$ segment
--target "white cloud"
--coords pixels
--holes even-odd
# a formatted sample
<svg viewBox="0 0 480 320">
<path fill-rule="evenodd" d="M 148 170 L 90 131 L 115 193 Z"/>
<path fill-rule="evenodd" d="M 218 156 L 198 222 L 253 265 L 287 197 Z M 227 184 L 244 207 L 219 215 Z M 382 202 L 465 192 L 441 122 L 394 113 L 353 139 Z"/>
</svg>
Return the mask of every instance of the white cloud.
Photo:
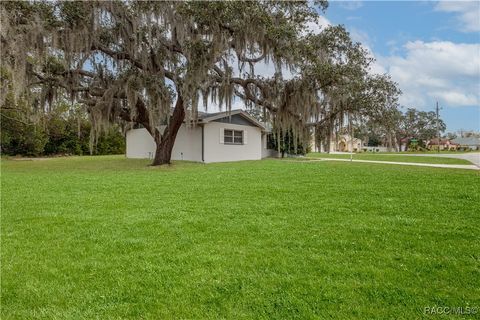
<svg viewBox="0 0 480 320">
<path fill-rule="evenodd" d="M 366 50 L 371 57 L 375 59 L 375 61 L 371 64 L 370 69 L 370 73 L 375 74 L 382 74 L 386 73 L 386 69 L 376 60 L 375 55 L 372 49 L 372 41 L 367 33 L 363 31 L 359 30 L 355 28 L 350 28 L 349 32 L 352 40 L 361 43 L 362 47 Z"/>
<path fill-rule="evenodd" d="M 408 59 L 416 62 L 416 64 L 428 73 L 434 76 L 441 77 L 454 74 L 473 77 L 478 76 L 479 72 L 480 58 L 480 45 L 476 44 L 469 44 L 455 43 L 447 41 L 439 41 L 431 42 L 416 41 L 408 43 L 404 46 L 407 50 Z"/>
<path fill-rule="evenodd" d="M 351 38 L 354 41 L 362 43 L 365 46 L 371 47 L 371 40 L 369 34 L 361 30 L 354 28 L 350 28 L 349 31 Z"/>
<path fill-rule="evenodd" d="M 355 10 L 363 6 L 363 2 L 359 0 L 355 0 L 347 1 L 342 0 L 340 1 L 335 1 L 343 8 L 349 10 Z"/>
<path fill-rule="evenodd" d="M 424 108 L 431 107 L 432 101 L 437 100 L 444 105 L 453 107 L 458 106 L 480 106 L 480 44 L 466 44 L 443 41 L 426 42 L 420 41 L 415 41 L 404 44 L 405 55 L 396 55 L 388 57 L 380 57 L 379 62 L 391 75 L 393 79 L 398 82 L 403 92 L 400 102 L 406 106 Z"/>
<path fill-rule="evenodd" d="M 452 90 L 454 91 L 437 91 L 431 92 L 432 98 L 438 97 L 439 99 L 444 101 L 447 105 L 462 105 L 469 106 L 473 105 L 478 104 L 478 97 L 473 94 L 469 94 L 464 92 L 458 91 Z"/>
<path fill-rule="evenodd" d="M 480 32 L 480 1 L 439 1 L 435 7 L 436 10 L 439 11 L 455 13 L 458 15 L 457 18 L 460 23 L 460 29 L 465 32 Z"/>
<path fill-rule="evenodd" d="M 307 33 L 309 31 L 315 33 L 313 34 L 317 34 L 324 30 L 327 27 L 332 25 L 332 23 L 325 17 L 320 15 L 315 22 L 308 22 L 306 25 L 306 29 Z"/>
</svg>

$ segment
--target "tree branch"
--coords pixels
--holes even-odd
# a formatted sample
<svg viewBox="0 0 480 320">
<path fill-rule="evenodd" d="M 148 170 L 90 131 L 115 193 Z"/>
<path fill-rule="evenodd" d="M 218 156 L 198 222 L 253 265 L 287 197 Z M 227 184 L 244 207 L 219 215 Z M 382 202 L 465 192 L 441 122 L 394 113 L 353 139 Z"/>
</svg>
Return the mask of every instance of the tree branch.
<svg viewBox="0 0 480 320">
<path fill-rule="evenodd" d="M 142 69 L 143 70 L 147 68 L 139 61 L 135 59 L 129 54 L 125 52 L 120 52 L 109 49 L 109 48 L 98 43 L 93 43 L 95 44 L 92 44 L 91 50 L 98 51 L 102 52 L 115 59 L 126 60 L 130 61 L 133 65 L 140 69 Z"/>
<path fill-rule="evenodd" d="M 0 112 L 0 116 L 1 116 L 13 121 L 16 121 L 23 124 L 29 126 L 34 124 L 32 123 L 28 123 L 23 121 L 6 115 Z"/>
</svg>

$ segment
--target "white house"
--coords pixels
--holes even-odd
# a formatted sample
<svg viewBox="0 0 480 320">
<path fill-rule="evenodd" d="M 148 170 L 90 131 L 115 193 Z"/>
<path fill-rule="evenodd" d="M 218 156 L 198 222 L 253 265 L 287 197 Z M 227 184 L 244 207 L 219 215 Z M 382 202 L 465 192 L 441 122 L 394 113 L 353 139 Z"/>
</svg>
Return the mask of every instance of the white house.
<svg viewBox="0 0 480 320">
<path fill-rule="evenodd" d="M 243 110 L 233 110 L 229 112 L 205 113 L 199 111 L 197 125 L 187 126 L 185 122 L 179 130 L 172 152 L 172 160 L 184 160 L 208 163 L 247 160 L 257 160 L 267 157 L 276 155 L 276 151 L 267 149 L 266 137 L 267 133 L 264 125 Z M 144 128 L 129 130 L 126 134 L 126 158 L 153 158 L 156 147 L 153 138 Z"/>
</svg>

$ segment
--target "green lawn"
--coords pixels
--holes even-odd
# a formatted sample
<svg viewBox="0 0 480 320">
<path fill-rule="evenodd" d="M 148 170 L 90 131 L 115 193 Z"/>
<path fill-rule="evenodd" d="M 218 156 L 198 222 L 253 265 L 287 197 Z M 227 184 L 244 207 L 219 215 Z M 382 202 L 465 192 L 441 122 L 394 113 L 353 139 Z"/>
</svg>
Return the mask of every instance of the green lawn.
<svg viewBox="0 0 480 320">
<path fill-rule="evenodd" d="M 479 151 L 471 150 L 461 150 L 463 151 L 457 150 L 450 150 L 452 151 L 446 150 L 442 150 L 439 152 L 436 150 L 424 150 L 422 151 L 406 151 L 396 152 L 392 152 L 390 153 L 401 154 L 447 154 L 466 154 L 474 152 L 478 152 Z"/>
<path fill-rule="evenodd" d="M 435 157 L 432 153 L 432 157 L 426 156 L 419 157 L 404 155 L 406 154 L 379 154 L 363 153 L 353 154 L 353 159 L 358 160 L 372 160 L 379 161 L 402 162 L 424 163 L 439 164 L 460 164 L 471 165 L 472 163 L 468 161 L 463 159 L 459 159 L 442 157 Z M 346 159 L 350 159 L 350 154 L 339 154 L 317 153 L 309 153 L 306 158 L 327 158 Z"/>
<path fill-rule="evenodd" d="M 1 274 L 1 319 L 312 319 L 423 319 L 423 308 L 429 306 L 454 307 L 480 307 L 480 176 L 477 171 L 340 162 L 292 162 L 273 160 L 214 164 L 176 163 L 173 167 L 151 168 L 142 160 L 126 160 L 118 156 L 53 159 L 42 161 L 2 161 Z"/>
</svg>

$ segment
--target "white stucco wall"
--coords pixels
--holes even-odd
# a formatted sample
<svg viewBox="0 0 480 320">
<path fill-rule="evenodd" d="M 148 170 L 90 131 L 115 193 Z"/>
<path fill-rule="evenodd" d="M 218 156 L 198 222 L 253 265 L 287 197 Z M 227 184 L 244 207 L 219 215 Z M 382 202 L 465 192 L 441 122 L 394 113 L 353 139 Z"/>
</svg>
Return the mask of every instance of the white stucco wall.
<svg viewBox="0 0 480 320">
<path fill-rule="evenodd" d="M 204 125 L 204 162 L 208 163 L 213 162 L 221 162 L 247 160 L 258 160 L 266 156 L 272 156 L 270 150 L 264 149 L 265 145 L 262 145 L 262 138 L 261 129 L 257 127 L 218 122 L 211 122 Z M 202 138 L 201 127 L 187 128 L 183 124 L 177 135 L 172 154 L 172 160 L 202 161 Z M 155 144 L 153 139 L 145 128 L 129 130 L 126 135 L 126 154 L 127 158 L 153 158 L 155 151 Z M 224 129 L 243 130 L 246 134 L 246 138 L 243 145 L 232 145 L 221 143 L 221 133 Z"/>
<path fill-rule="evenodd" d="M 201 127 L 194 127 L 188 128 L 183 124 L 179 130 L 172 152 L 172 160 L 185 160 L 202 162 Z M 126 154 L 127 158 L 153 158 L 156 147 L 153 138 L 146 129 L 142 128 L 143 129 L 133 129 L 128 131 L 126 135 Z"/>
<path fill-rule="evenodd" d="M 262 158 L 262 148 L 261 129 L 257 127 L 217 122 L 211 122 L 205 125 L 204 136 L 205 151 L 204 149 L 205 163 L 214 162 L 221 162 L 247 160 L 258 160 Z M 241 145 L 236 145 L 224 144 L 221 140 L 221 133 L 224 129 L 243 130 L 246 132 L 246 141 Z"/>
<path fill-rule="evenodd" d="M 134 129 L 127 131 L 126 136 L 126 158 L 152 158 L 155 151 L 155 145 L 154 140 L 145 128 L 139 129 Z"/>
<path fill-rule="evenodd" d="M 198 126 L 194 127 L 187 127 L 183 124 L 177 135 L 173 150 L 172 151 L 172 160 L 182 160 L 202 162 L 202 143 L 201 132 L 202 128 Z"/>
</svg>

